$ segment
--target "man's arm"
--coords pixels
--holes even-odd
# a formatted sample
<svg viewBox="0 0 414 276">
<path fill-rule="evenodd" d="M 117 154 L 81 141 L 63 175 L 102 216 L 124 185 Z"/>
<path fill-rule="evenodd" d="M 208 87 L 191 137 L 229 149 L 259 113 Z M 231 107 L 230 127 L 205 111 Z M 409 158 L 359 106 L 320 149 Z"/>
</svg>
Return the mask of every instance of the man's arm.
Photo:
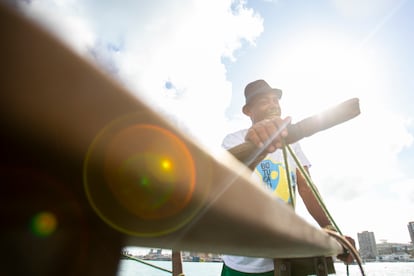
<svg viewBox="0 0 414 276">
<path fill-rule="evenodd" d="M 302 175 L 298 169 L 296 171 L 297 179 L 298 191 L 308 211 L 316 221 L 322 228 L 330 227 L 331 223 L 328 217 L 320 205 L 317 199 L 310 188 L 307 184 L 305 179 Z M 304 167 L 309 176 L 309 171 L 307 166 Z"/>
<path fill-rule="evenodd" d="M 311 189 L 307 184 L 305 179 L 302 175 L 298 169 L 296 170 L 298 190 L 308 211 L 317 222 L 322 228 L 326 228 L 330 230 L 336 231 L 332 226 L 331 222 L 319 203 L 317 198 L 313 193 Z M 344 262 L 344 263 L 349 264 L 353 262 L 354 258 L 348 251 L 344 253 L 339 255 L 336 257 Z M 355 248 L 355 242 L 349 235 L 344 237 L 349 241 L 351 245 Z M 309 176 L 309 171 L 307 166 L 304 167 Z"/>
</svg>

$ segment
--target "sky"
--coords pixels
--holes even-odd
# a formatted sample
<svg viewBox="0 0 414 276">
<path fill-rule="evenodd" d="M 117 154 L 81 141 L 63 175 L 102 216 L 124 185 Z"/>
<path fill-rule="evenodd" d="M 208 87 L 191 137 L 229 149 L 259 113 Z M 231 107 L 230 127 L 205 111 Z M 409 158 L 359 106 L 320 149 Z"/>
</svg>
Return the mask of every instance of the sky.
<svg viewBox="0 0 414 276">
<path fill-rule="evenodd" d="M 383 241 L 405 243 L 411 242 L 406 225 L 414 219 L 414 154 L 413 139 L 414 131 L 412 102 L 414 83 L 414 41 L 413 26 L 414 2 L 401 0 L 266 0 L 244 1 L 216 0 L 148 1 L 22 0 L 17 2 L 20 10 L 49 30 L 81 56 L 97 65 L 128 88 L 137 98 L 147 101 L 178 127 L 182 128 L 208 147 L 217 149 L 226 133 L 250 126 L 250 120 L 240 111 L 244 103 L 243 89 L 248 82 L 264 78 L 271 86 L 283 89 L 282 106 L 283 116 L 291 116 L 294 122 L 356 96 L 360 101 L 361 115 L 350 121 L 302 140 L 301 145 L 312 165 L 311 175 L 335 221 L 343 233 L 357 239 L 357 233 L 364 231 L 374 232 L 377 243 Z M 312 223 L 303 206 L 299 205 L 296 212 Z"/>
</svg>

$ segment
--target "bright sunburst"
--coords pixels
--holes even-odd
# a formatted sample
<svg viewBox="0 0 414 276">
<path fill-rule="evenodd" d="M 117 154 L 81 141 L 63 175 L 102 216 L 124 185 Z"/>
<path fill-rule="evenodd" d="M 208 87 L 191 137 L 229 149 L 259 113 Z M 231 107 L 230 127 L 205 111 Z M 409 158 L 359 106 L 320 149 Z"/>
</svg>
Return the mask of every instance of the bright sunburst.
<svg viewBox="0 0 414 276">
<path fill-rule="evenodd" d="M 312 33 L 296 35 L 281 49 L 274 54 L 267 69 L 275 79 L 274 83 L 284 90 L 284 114 L 298 116 L 297 119 L 312 114 L 317 111 L 352 97 L 364 97 L 373 92 L 377 93 L 381 90 L 378 81 L 378 62 L 375 58 L 377 53 L 374 49 L 361 48 L 359 43 L 348 38 L 334 33 Z"/>
</svg>

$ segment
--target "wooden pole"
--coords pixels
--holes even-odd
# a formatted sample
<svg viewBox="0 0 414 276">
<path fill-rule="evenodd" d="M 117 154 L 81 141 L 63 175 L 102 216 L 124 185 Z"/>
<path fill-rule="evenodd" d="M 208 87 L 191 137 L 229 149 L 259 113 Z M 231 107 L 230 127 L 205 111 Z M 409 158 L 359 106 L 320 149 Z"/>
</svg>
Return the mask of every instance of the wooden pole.
<svg viewBox="0 0 414 276">
<path fill-rule="evenodd" d="M 213 155 L 191 137 L 176 128 L 149 105 L 124 87 L 70 50 L 59 41 L 23 16 L 0 5 L 0 33 L 8 42 L 0 45 L 0 57 L 3 63 L 0 78 L 0 102 L 2 135 L 0 141 L 2 180 L 6 179 L 0 198 L 7 211 L 1 213 L 8 222 L 0 239 L 1 244 L 10 244 L 10 252 L 16 252 L 14 259 L 26 262 L 1 269 L 15 271 L 16 267 L 27 269 L 24 274 L 66 274 L 69 266 L 73 268 L 73 274 L 115 275 L 122 245 L 158 248 L 173 248 L 177 251 L 192 251 L 274 258 L 292 258 L 316 256 L 333 256 L 342 252 L 341 244 L 327 234 L 311 225 L 294 213 L 289 206 L 275 200 L 268 192 L 252 183 L 249 170 L 224 150 Z M 57 235 L 50 237 L 41 259 L 36 254 L 28 255 L 26 245 L 37 247 L 39 240 L 35 235 L 27 242 L 27 219 L 35 216 L 37 210 L 61 210 L 54 215 L 58 220 Z M 139 164 L 147 155 L 149 146 L 163 150 L 154 156 L 168 156 L 175 161 L 173 179 L 163 165 L 154 172 Z M 123 185 L 136 178 L 141 185 L 124 186 L 126 193 L 118 193 L 120 187 L 111 182 L 118 172 L 123 172 Z M 156 210 L 149 199 L 165 198 L 169 186 L 174 192 L 174 197 Z M 37 177 L 44 176 L 55 181 L 47 187 L 43 177 L 34 184 L 33 171 Z M 128 166 L 131 160 L 142 170 L 135 170 Z M 148 193 L 148 179 L 153 180 L 148 197 L 141 196 Z M 138 204 L 136 197 L 141 197 L 144 204 Z M 158 178 L 160 170 L 164 172 L 164 178 Z M 57 189 L 53 195 L 49 186 Z M 146 210 L 152 210 L 152 216 L 148 216 Z M 25 246 L 20 246 L 21 240 L 25 240 Z M 153 178 L 144 178 L 148 174 Z"/>
<path fill-rule="evenodd" d="M 172 254 L 172 266 L 173 276 L 183 276 L 182 262 L 181 253 L 180 251 L 174 251 L 173 249 Z"/>
</svg>

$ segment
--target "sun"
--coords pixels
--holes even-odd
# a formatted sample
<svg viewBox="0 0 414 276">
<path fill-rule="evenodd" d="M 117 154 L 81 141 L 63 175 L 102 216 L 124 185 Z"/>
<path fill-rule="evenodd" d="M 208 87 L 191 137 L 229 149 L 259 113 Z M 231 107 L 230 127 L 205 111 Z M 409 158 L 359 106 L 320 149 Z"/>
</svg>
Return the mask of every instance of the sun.
<svg viewBox="0 0 414 276">
<path fill-rule="evenodd" d="M 287 40 L 270 59 L 266 69 L 272 73 L 266 73 L 275 77 L 275 81 L 284 92 L 283 100 L 284 114 L 298 116 L 297 119 L 313 114 L 318 111 L 353 97 L 364 97 L 378 85 L 378 63 L 375 57 L 375 50 L 362 47 L 360 43 L 350 36 L 340 35 L 333 33 L 313 33 L 305 33 L 296 35 Z"/>
</svg>

